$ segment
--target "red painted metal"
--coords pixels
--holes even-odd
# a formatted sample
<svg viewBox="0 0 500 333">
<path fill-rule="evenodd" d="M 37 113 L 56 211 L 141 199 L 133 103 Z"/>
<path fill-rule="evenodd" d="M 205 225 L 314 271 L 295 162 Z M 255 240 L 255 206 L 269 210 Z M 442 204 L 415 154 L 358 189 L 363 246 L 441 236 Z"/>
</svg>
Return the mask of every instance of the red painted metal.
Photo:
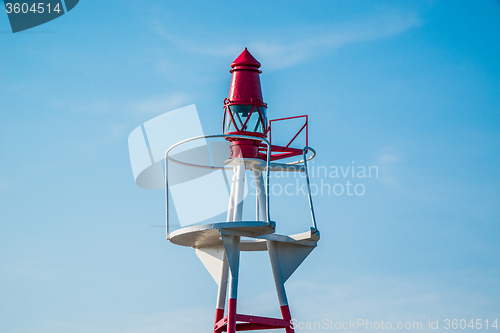
<svg viewBox="0 0 500 333">
<path fill-rule="evenodd" d="M 245 122 L 242 126 L 241 129 L 242 131 L 246 131 L 247 125 L 256 107 L 257 106 L 253 105 L 251 110 L 247 117 L 246 121 Z M 252 131 L 250 132 L 254 132 L 256 131 Z"/>
<path fill-rule="evenodd" d="M 302 155 L 303 152 L 302 149 L 294 148 L 290 147 L 290 146 L 302 131 L 305 129 L 305 145 L 308 145 L 308 115 L 299 115 L 301 116 L 285 117 L 286 118 L 273 119 L 269 121 L 268 132 L 269 130 L 269 140 L 271 143 L 271 161 Z M 305 118 L 304 124 L 288 143 L 286 146 L 272 145 L 272 123 L 275 122 L 289 120 L 299 118 Z M 261 148 L 261 152 L 264 153 L 264 149 L 263 145 Z M 263 156 L 266 157 L 265 153 Z"/>
<path fill-rule="evenodd" d="M 307 124 L 308 123 L 304 124 L 301 128 L 289 142 L 285 147 L 286 148 L 288 148 L 290 145 L 297 137 L 307 125 Z M 307 147 L 307 142 L 306 145 Z"/>
<path fill-rule="evenodd" d="M 247 49 L 245 46 L 245 50 L 235 59 L 231 65 L 232 69 L 233 68 L 237 66 L 253 66 L 259 68 L 260 68 L 261 64 L 253 57 Z"/>
<path fill-rule="evenodd" d="M 303 150 L 295 148 L 286 147 L 274 145 L 271 145 L 272 154 L 270 160 L 273 161 L 286 158 L 302 155 L 303 154 Z M 280 152 L 278 153 L 275 152 Z"/>
<path fill-rule="evenodd" d="M 231 140 L 231 146 L 230 144 L 231 154 L 231 158 L 260 158 L 259 149 L 259 142 L 255 140 L 241 139 Z"/>
<path fill-rule="evenodd" d="M 283 306 L 281 306 L 281 312 L 284 320 L 288 322 L 290 324 L 289 326 L 285 328 L 286 332 L 287 333 L 294 333 L 294 329 L 292 328 L 291 321 L 292 319 L 288 304 Z"/>
<path fill-rule="evenodd" d="M 217 325 L 217 323 L 224 318 L 224 309 L 216 309 L 215 322 L 214 327 L 218 326 Z M 216 328 L 214 328 L 214 333 L 218 333 L 217 332 Z"/>
<path fill-rule="evenodd" d="M 287 145 L 286 147 L 288 147 L 296 138 L 302 131 L 305 127 L 306 132 L 306 136 L 305 141 L 306 139 L 305 145 L 308 146 L 308 115 L 299 115 L 301 116 L 285 117 L 286 118 L 273 119 L 269 121 L 269 125 L 268 129 L 269 131 L 269 137 L 270 143 L 272 140 L 272 123 L 275 122 L 288 120 L 293 119 L 301 118 L 305 118 L 305 121 L 303 126 L 302 127 Z"/>
<path fill-rule="evenodd" d="M 228 305 L 227 326 L 227 333 L 235 333 L 236 331 L 236 323 L 237 319 L 236 310 L 236 299 L 234 298 L 229 298 Z"/>
<path fill-rule="evenodd" d="M 262 317 L 258 316 L 242 315 L 238 314 L 237 317 L 237 321 L 239 321 L 254 324 L 258 324 L 262 325 L 271 326 L 275 328 L 285 328 L 291 326 L 290 320 L 278 319 L 274 318 Z"/>
<path fill-rule="evenodd" d="M 228 109 L 226 106 L 229 102 L 230 101 L 226 98 L 224 101 L 224 108 L 225 110 L 223 120 L 223 132 L 225 133 L 226 114 L 227 113 L 229 113 L 231 121 L 234 127 L 239 130 L 239 128 L 236 123 L 232 114 Z"/>
<path fill-rule="evenodd" d="M 266 106 L 263 101 L 260 80 L 259 74 L 262 72 L 258 69 L 261 65 L 250 53 L 246 48 L 235 60 L 231 65 L 232 80 L 228 98 L 232 104 L 245 104 Z"/>
<path fill-rule="evenodd" d="M 261 330 L 272 329 L 285 329 L 287 333 L 294 333 L 292 328 L 291 319 L 280 319 L 264 317 L 236 314 L 235 316 L 236 320 L 235 327 L 235 331 Z M 227 316 L 217 322 L 214 327 L 214 332 L 229 332 L 229 320 Z M 289 314 L 289 310 L 287 313 Z"/>
</svg>

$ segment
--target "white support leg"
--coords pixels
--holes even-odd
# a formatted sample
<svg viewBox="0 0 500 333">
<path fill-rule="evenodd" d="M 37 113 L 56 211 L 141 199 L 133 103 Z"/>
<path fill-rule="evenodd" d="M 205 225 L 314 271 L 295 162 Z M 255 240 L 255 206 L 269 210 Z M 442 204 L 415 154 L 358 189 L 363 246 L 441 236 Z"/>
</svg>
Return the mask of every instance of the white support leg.
<svg viewBox="0 0 500 333">
<path fill-rule="evenodd" d="M 227 333 L 236 333 L 236 310 L 238 283 L 239 264 L 240 252 L 240 236 L 230 236 L 221 234 L 226 255 L 224 262 L 225 267 L 223 273 L 225 273 L 226 285 L 222 288 L 222 282 L 219 287 L 218 308 L 216 314 L 216 318 L 223 318 L 228 272 L 230 273 L 229 280 L 228 314 L 227 321 Z M 228 222 L 237 222 L 242 220 L 245 177 L 246 167 L 243 161 L 237 161 L 234 167 L 234 173 L 231 187 L 231 191 L 227 218 Z"/>
<path fill-rule="evenodd" d="M 235 193 L 236 181 L 236 173 L 234 173 L 232 178 L 231 189 L 228 206 L 227 221 L 228 222 L 233 222 L 234 218 L 235 204 L 235 197 L 236 191 Z"/>
<path fill-rule="evenodd" d="M 223 256 L 223 264 L 221 270 L 221 277 L 219 285 L 219 291 L 217 301 L 217 308 L 219 309 L 223 309 L 224 311 L 224 306 L 226 298 L 228 279 L 229 267 L 228 260 L 225 254 Z"/>
<path fill-rule="evenodd" d="M 221 269 L 221 275 L 219 283 L 219 288 L 218 293 L 216 310 L 215 319 L 215 325 L 224 318 L 225 305 L 226 299 L 228 281 L 229 265 L 227 257 L 225 253 L 224 253 L 222 258 L 223 262 Z"/>
<path fill-rule="evenodd" d="M 270 240 L 266 240 L 266 244 L 267 246 L 271 264 L 273 274 L 278 297 L 280 306 L 288 305 L 288 303 L 284 286 L 284 280 L 282 275 L 278 256 L 275 242 Z"/>
<path fill-rule="evenodd" d="M 261 220 L 267 222 L 266 201 L 265 192 L 262 173 L 259 169 L 254 169 L 253 172 L 255 183 L 256 188 L 257 206 L 257 211 L 261 210 L 260 211 Z M 258 220 L 258 215 L 257 218 Z"/>
<path fill-rule="evenodd" d="M 235 196 L 233 197 L 235 210 L 234 211 L 234 216 L 232 221 L 236 222 L 242 220 L 243 206 L 244 193 L 245 183 L 245 175 L 246 169 L 245 165 L 243 161 L 238 161 L 235 167 L 235 178 L 234 184 L 235 188 Z"/>
<path fill-rule="evenodd" d="M 230 275 L 228 308 L 227 327 L 227 333 L 236 333 L 236 310 L 237 302 L 238 280 L 239 271 L 240 249 L 240 236 L 226 235 L 222 234 L 222 239 L 226 253 L 229 264 Z"/>
<path fill-rule="evenodd" d="M 288 301 L 286 295 L 283 276 L 281 270 L 275 241 L 266 240 L 266 244 L 267 246 L 271 264 L 275 283 L 277 293 L 281 311 L 284 320 L 291 321 L 291 314 L 289 308 Z M 286 333 L 294 333 L 294 330 L 290 327 L 285 328 Z"/>
</svg>

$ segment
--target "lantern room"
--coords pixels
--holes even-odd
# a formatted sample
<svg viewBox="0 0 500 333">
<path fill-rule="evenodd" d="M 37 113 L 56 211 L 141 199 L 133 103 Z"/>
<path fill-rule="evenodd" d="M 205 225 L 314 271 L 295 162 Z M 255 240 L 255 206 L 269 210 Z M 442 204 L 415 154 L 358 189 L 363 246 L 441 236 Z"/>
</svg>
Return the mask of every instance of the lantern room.
<svg viewBox="0 0 500 333">
<path fill-rule="evenodd" d="M 261 65 L 250 53 L 246 48 L 234 61 L 231 66 L 232 79 L 228 98 L 224 99 L 224 134 L 237 134 L 263 137 L 267 137 L 267 118 L 266 113 L 267 105 L 263 101 L 259 74 L 262 72 L 259 69 Z"/>
</svg>

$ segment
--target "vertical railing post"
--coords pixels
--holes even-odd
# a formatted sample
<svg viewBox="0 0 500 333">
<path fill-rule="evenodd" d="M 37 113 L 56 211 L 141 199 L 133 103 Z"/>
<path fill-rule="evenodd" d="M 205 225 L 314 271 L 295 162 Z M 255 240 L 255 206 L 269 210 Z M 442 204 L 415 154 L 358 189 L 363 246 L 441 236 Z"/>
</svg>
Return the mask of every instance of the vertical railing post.
<svg viewBox="0 0 500 333">
<path fill-rule="evenodd" d="M 308 193 L 309 205 L 310 207 L 312 220 L 314 229 L 317 230 L 317 228 L 314 210 L 311 192 L 310 188 L 310 184 L 308 172 L 307 163 L 307 150 L 310 148 L 306 146 L 303 150 L 303 158 L 305 170 L 306 180 Z"/>
</svg>

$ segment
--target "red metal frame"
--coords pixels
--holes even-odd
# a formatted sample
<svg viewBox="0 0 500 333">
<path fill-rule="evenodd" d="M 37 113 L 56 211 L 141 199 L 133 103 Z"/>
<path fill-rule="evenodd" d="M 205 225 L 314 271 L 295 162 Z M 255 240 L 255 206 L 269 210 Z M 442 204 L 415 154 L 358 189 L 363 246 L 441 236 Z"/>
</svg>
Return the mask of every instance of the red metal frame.
<svg viewBox="0 0 500 333">
<path fill-rule="evenodd" d="M 247 118 L 244 124 L 242 124 L 242 130 L 245 131 L 248 122 L 256 107 L 256 105 L 253 105 L 251 110 L 247 117 Z"/>
<path fill-rule="evenodd" d="M 225 130 L 226 117 L 226 113 L 228 113 L 234 126 L 237 131 L 225 133 L 225 134 L 248 135 L 266 138 L 269 134 L 269 140 L 271 144 L 271 161 L 302 155 L 303 151 L 302 149 L 289 147 L 305 128 L 306 141 L 304 145 L 308 146 L 308 116 L 304 115 L 289 117 L 274 119 L 270 120 L 267 126 L 263 120 L 263 116 L 259 106 L 260 105 L 254 104 L 246 120 L 242 125 L 244 129 L 256 108 L 262 123 L 265 127 L 263 133 L 241 130 L 237 124 L 228 106 L 235 105 L 239 105 L 236 103 L 231 103 L 227 98 L 224 105 L 225 113 L 224 111 L 223 126 Z M 305 121 L 303 125 L 285 146 L 275 145 L 272 144 L 272 122 L 283 121 L 293 119 L 297 119 L 299 118 L 305 118 Z M 259 150 L 260 158 L 267 159 L 267 146 L 261 143 Z"/>
<path fill-rule="evenodd" d="M 264 330 L 269 329 L 285 329 L 289 332 L 294 332 L 292 328 L 291 319 L 280 319 L 264 317 L 246 315 L 236 314 L 236 321 L 237 321 L 235 329 L 237 331 Z M 214 329 L 214 333 L 224 332 L 228 332 L 228 317 L 227 315 L 215 324 Z"/>
<path fill-rule="evenodd" d="M 269 123 L 268 129 L 269 133 L 269 137 L 270 143 L 272 140 L 271 131 L 272 123 L 274 122 L 287 120 L 301 118 L 305 118 L 305 123 L 292 139 L 286 146 L 287 147 L 291 144 L 302 131 L 305 127 L 306 131 L 306 146 L 308 146 L 308 115 L 302 115 L 298 116 L 295 116 L 282 118 L 274 119 L 270 120 Z"/>
<path fill-rule="evenodd" d="M 271 156 L 270 160 L 277 160 L 281 159 L 295 156 L 302 155 L 303 151 L 302 149 L 294 148 L 289 147 L 292 143 L 305 128 L 306 140 L 306 146 L 308 146 L 308 115 L 299 115 L 301 116 L 285 117 L 286 118 L 273 119 L 269 121 L 268 131 L 269 135 L 269 140 L 271 144 Z M 305 118 L 304 124 L 289 142 L 286 146 L 272 145 L 272 122 L 283 121 L 292 119 L 296 119 L 298 118 Z M 263 145 L 260 150 L 262 154 L 265 150 Z M 274 155 L 273 152 L 278 152 Z M 265 153 L 263 155 L 265 158 Z"/>
</svg>

